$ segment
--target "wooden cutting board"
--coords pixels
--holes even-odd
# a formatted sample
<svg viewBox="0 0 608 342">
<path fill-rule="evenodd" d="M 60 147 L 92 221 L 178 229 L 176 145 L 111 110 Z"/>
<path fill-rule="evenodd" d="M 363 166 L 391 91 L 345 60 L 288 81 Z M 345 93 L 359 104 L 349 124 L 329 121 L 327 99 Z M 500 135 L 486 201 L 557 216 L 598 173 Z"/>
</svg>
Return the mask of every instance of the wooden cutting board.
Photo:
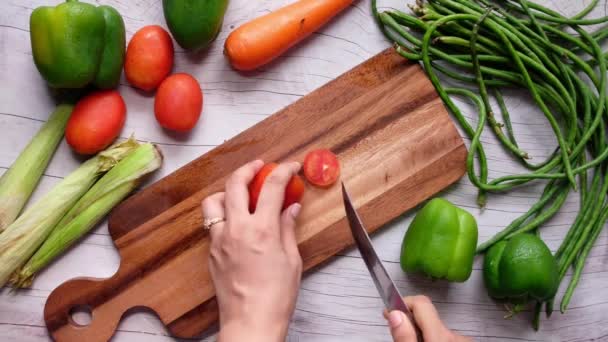
<svg viewBox="0 0 608 342">
<path fill-rule="evenodd" d="M 217 304 L 207 266 L 210 239 L 202 228 L 201 200 L 223 188 L 226 176 L 246 162 L 258 158 L 268 161 L 302 161 L 307 152 L 316 148 L 328 148 L 338 155 L 342 169 L 342 178 L 370 233 L 459 179 L 465 172 L 466 148 L 433 87 L 418 64 L 408 62 L 389 49 L 372 58 L 130 198 L 113 211 L 109 221 L 109 230 L 121 257 L 120 269 L 109 279 L 77 278 L 63 283 L 50 294 L 44 312 L 47 328 L 56 341 L 106 341 L 112 336 L 123 314 L 131 308 L 145 307 L 154 311 L 176 337 L 192 337 L 200 334 L 218 320 Z M 306 271 L 353 243 L 346 220 L 338 184 L 325 191 L 307 185 L 297 231 L 299 246 Z M 79 306 L 87 306 L 92 312 L 92 320 L 89 326 L 80 326 L 72 320 L 70 311 Z"/>
</svg>

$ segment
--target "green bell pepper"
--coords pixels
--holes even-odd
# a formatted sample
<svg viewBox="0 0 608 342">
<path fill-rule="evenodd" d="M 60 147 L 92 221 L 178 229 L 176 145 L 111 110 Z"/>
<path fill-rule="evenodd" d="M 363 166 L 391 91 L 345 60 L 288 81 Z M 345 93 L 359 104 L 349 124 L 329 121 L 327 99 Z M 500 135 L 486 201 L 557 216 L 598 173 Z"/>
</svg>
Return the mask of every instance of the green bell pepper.
<svg viewBox="0 0 608 342">
<path fill-rule="evenodd" d="M 519 234 L 506 241 L 502 241 L 497 243 L 489 249 L 485 256 L 483 270 L 485 285 L 491 297 L 499 299 L 505 299 L 514 302 L 526 302 L 530 299 L 542 301 L 552 298 L 555 294 L 559 285 L 557 262 L 544 242 L 534 234 Z"/>
<path fill-rule="evenodd" d="M 186 50 L 195 51 L 205 48 L 214 41 L 220 31 L 228 4 L 228 0 L 163 0 L 163 11 L 168 27 L 177 43 Z"/>
<path fill-rule="evenodd" d="M 446 279 L 450 281 L 463 282 L 469 278 L 472 270 L 478 235 L 477 224 L 474 217 L 466 211 L 455 206 L 446 200 L 435 198 L 427 203 L 417 214 L 408 229 L 403 241 L 400 260 L 402 269 L 406 272 L 421 272 L 433 278 Z"/>
<path fill-rule="evenodd" d="M 96 6 L 86 3 L 81 3 L 76 0 L 69 0 L 55 7 L 44 6 L 36 8 L 32 13 L 30 19 L 30 29 L 31 43 L 34 61 L 40 73 L 50 86 L 54 88 L 81 88 L 91 84 L 101 88 L 113 88 L 118 84 L 123 66 L 125 55 L 125 28 L 123 20 L 118 11 L 109 6 Z"/>
</svg>

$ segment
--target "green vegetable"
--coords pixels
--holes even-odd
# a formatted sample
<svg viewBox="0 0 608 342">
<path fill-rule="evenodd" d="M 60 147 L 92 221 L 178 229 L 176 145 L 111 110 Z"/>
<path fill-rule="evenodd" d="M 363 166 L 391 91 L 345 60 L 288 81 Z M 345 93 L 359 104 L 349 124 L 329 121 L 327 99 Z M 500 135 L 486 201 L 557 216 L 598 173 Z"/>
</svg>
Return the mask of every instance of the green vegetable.
<svg viewBox="0 0 608 342">
<path fill-rule="evenodd" d="M 530 299 L 541 301 L 547 300 L 554 296 L 559 285 L 557 267 L 557 262 L 548 248 L 540 238 L 532 234 L 519 234 L 508 240 L 504 240 L 494 245 L 485 255 L 483 271 L 485 285 L 490 295 L 494 298 L 521 301 L 525 302 Z"/>
<path fill-rule="evenodd" d="M 372 11 L 383 33 L 393 42 L 398 53 L 412 61 L 420 61 L 441 98 L 471 140 L 467 163 L 468 178 L 479 189 L 478 204 L 484 207 L 489 193 L 507 191 L 531 182 L 546 181 L 544 191 L 530 209 L 477 248 L 478 253 L 486 251 L 496 244 L 528 232 L 538 233 L 539 228 L 559 211 L 573 188 L 578 188 L 581 204 L 578 214 L 557 252 L 558 280 L 562 280 L 569 268 L 574 268 L 574 275 L 562 300 L 561 309 L 565 310 L 578 281 L 587 256 L 608 217 L 608 174 L 605 165 L 608 155 L 606 139 L 606 120 L 608 116 L 607 75 L 607 53 L 600 48 L 608 37 L 608 26 L 601 26 L 594 31 L 586 30 L 583 26 L 608 22 L 608 17 L 589 19 L 584 17 L 597 7 L 599 0 L 593 0 L 579 13 L 569 18 L 553 10 L 527 0 L 429 0 L 412 5 L 413 15 L 392 9 L 379 14 L 376 1 L 372 0 Z M 504 88 L 517 88 L 527 91 L 552 129 L 558 146 L 545 160 L 532 164 L 525 150 L 518 143 L 502 93 Z M 481 139 L 485 126 L 489 128 L 507 152 L 529 170 L 523 173 L 504 175 L 493 180 L 488 179 L 488 162 Z M 474 102 L 478 109 L 477 126 L 473 127 L 453 100 L 452 96 L 464 97 Z M 469 88 L 446 88 L 439 75 L 478 87 L 478 95 L 470 93 Z M 546 304 L 546 314 L 552 313 L 553 297 Z M 534 311 L 539 316 L 542 303 Z M 496 109 L 492 108 L 493 98 L 498 105 Z M 500 110 L 501 122 L 495 110 Z M 537 315 L 533 322 L 540 322 Z"/>
<path fill-rule="evenodd" d="M 41 128 L 27 146 L 20 154 L 9 170 L 4 173 L 0 179 L 0 234 L 16 219 L 33 192 L 64 134 L 65 127 L 72 111 L 73 105 L 64 104 L 58 106 L 55 111 L 51 114 L 48 120 Z"/>
<path fill-rule="evenodd" d="M 91 83 L 100 88 L 112 88 L 118 84 L 124 61 L 125 51 L 125 30 L 124 23 L 120 15 L 114 8 L 107 6 L 96 7 L 87 3 L 82 3 L 75 0 L 69 0 L 55 7 L 44 6 L 36 8 L 32 13 L 30 19 L 30 33 L 32 50 L 35 63 L 40 73 L 50 86 L 56 88 L 81 88 Z"/>
<path fill-rule="evenodd" d="M 154 145 L 147 143 L 136 148 L 101 178 L 71 209 L 56 226 L 42 245 L 23 267 L 14 276 L 13 283 L 18 287 L 29 286 L 34 275 L 48 264 L 86 233 L 114 207 L 119 203 L 140 184 L 142 178 L 160 167 L 162 162 L 162 156 Z"/>
<path fill-rule="evenodd" d="M 207 47 L 211 42 L 215 40 L 220 31 L 225 13 L 228 5 L 228 0 L 163 0 L 163 9 L 165 18 L 168 26 L 174 38 L 181 47 L 187 50 L 196 51 Z"/>
<path fill-rule="evenodd" d="M 125 51 L 126 42 L 124 21 L 118 11 L 112 7 L 106 5 L 97 7 L 102 13 L 105 21 L 104 42 L 104 47 L 96 77 L 93 83 L 98 87 L 104 89 L 114 88 L 118 85 L 124 63 L 126 50 Z"/>
<path fill-rule="evenodd" d="M 135 140 L 130 140 L 111 147 L 85 162 L 76 170 L 67 176 L 48 193 L 30 207 L 0 234 L 0 287 L 5 285 L 11 274 L 26 262 L 49 235 L 60 220 L 93 185 L 101 175 L 113 167 L 139 145 Z"/>
<path fill-rule="evenodd" d="M 466 211 L 457 207 L 444 199 L 436 198 L 427 203 L 417 214 L 408 229 L 403 241 L 401 255 L 401 267 L 406 272 L 421 272 L 431 277 L 445 279 L 452 281 L 462 282 L 468 279 L 472 271 L 474 257 L 478 234 L 476 221 L 472 215 Z"/>
</svg>

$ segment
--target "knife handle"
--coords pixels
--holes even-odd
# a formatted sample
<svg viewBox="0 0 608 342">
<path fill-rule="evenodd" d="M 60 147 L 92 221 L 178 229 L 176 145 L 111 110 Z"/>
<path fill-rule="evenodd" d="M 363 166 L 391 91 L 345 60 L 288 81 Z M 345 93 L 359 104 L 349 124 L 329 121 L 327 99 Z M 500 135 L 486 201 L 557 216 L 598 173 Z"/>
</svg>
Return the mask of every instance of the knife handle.
<svg viewBox="0 0 608 342">
<path fill-rule="evenodd" d="M 401 297 L 393 296 L 391 301 L 392 303 L 392 307 L 396 310 L 403 312 L 413 326 L 415 330 L 416 338 L 418 342 L 422 342 L 424 341 L 422 332 L 416 322 L 414 316 L 412 312 L 405 303 Z"/>
<path fill-rule="evenodd" d="M 411 323 L 415 330 L 416 338 L 418 342 L 424 342 L 424 340 L 422 332 L 419 327 L 416 323 L 414 318 L 413 315 L 409 314 L 411 315 L 407 317 L 409 318 Z"/>
<path fill-rule="evenodd" d="M 413 315 L 411 311 L 406 307 L 406 311 L 403 311 L 406 316 L 407 317 L 414 328 L 416 336 L 417 341 L 420 342 L 424 342 L 424 340 L 422 332 L 417 324 Z"/>
</svg>

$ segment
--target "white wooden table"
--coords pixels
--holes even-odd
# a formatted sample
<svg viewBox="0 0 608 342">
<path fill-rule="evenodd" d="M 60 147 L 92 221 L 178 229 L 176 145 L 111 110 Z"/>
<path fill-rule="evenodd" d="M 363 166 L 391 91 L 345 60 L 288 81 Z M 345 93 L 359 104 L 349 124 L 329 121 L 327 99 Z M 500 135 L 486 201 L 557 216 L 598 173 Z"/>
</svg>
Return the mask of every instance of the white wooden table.
<svg viewBox="0 0 608 342">
<path fill-rule="evenodd" d="M 231 0 L 220 37 L 208 52 L 193 58 L 177 47 L 174 71 L 191 73 L 198 79 L 204 92 L 204 117 L 188 138 L 171 136 L 160 130 L 153 116 L 153 97 L 140 95 L 123 80 L 119 89 L 128 104 L 128 117 L 123 136 L 135 133 L 137 138 L 157 143 L 165 153 L 165 164 L 152 181 L 164 176 L 380 51 L 389 45 L 382 37 L 372 20 L 368 0 L 360 0 L 321 31 L 263 70 L 247 77 L 232 71 L 222 55 L 223 42 L 231 29 L 250 19 L 286 4 L 291 0 Z M 505 308 L 489 299 L 483 286 L 480 257 L 476 262 L 473 274 L 467 283 L 455 284 L 404 275 L 398 264 L 401 240 L 413 214 L 409 213 L 374 235 L 373 240 L 386 266 L 404 294 L 426 294 L 432 298 L 447 325 L 462 334 L 486 341 L 503 340 L 608 340 L 608 253 L 608 236 L 603 232 L 592 251 L 583 275 L 566 314 L 555 313 L 549 320 L 543 318 L 540 332 L 533 332 L 530 309 L 510 320 L 504 320 Z M 350 249 L 305 276 L 290 329 L 289 341 L 386 341 L 391 339 L 382 314 L 382 303 L 357 251 Z M 29 15 L 36 6 L 59 3 L 54 0 L 1 0 L 0 6 L 0 175 L 6 170 L 46 119 L 54 105 L 47 89 L 33 64 L 29 39 Z M 31 290 L 0 293 L 0 341 L 48 341 L 42 314 L 47 295 L 60 283 L 77 276 L 109 277 L 117 270 L 119 259 L 108 234 L 106 224 L 102 224 L 88 237 L 38 276 Z M 527 210 L 539 196 L 542 184 L 503 194 L 491 195 L 483 213 L 475 205 L 475 188 L 465 178 L 441 195 L 474 213 L 478 219 L 481 242 Z M 507 99 L 512 111 L 515 131 L 524 149 L 537 158 L 548 155 L 555 145 L 548 125 L 538 111 L 530 107 L 527 98 L 510 95 Z M 98 0 L 97 3 L 110 4 L 120 11 L 126 23 L 128 39 L 140 27 L 151 24 L 165 25 L 160 0 Z M 118 341 L 173 341 L 154 313 L 138 312 L 124 317 L 114 338 Z M 80 160 L 62 143 L 34 196 L 34 200 L 78 166 Z M 553 250 L 557 247 L 578 211 L 578 195 L 571 195 L 559 214 L 543 227 L 542 234 Z M 490 133 L 482 137 L 490 160 L 490 173 L 492 177 L 520 169 L 504 152 Z M 544 2 L 566 14 L 574 13 L 590 1 L 553 0 Z M 380 5 L 405 9 L 404 1 L 383 0 Z M 603 5 L 592 16 L 604 15 Z M 476 118 L 475 111 L 467 111 L 471 120 Z"/>
</svg>

